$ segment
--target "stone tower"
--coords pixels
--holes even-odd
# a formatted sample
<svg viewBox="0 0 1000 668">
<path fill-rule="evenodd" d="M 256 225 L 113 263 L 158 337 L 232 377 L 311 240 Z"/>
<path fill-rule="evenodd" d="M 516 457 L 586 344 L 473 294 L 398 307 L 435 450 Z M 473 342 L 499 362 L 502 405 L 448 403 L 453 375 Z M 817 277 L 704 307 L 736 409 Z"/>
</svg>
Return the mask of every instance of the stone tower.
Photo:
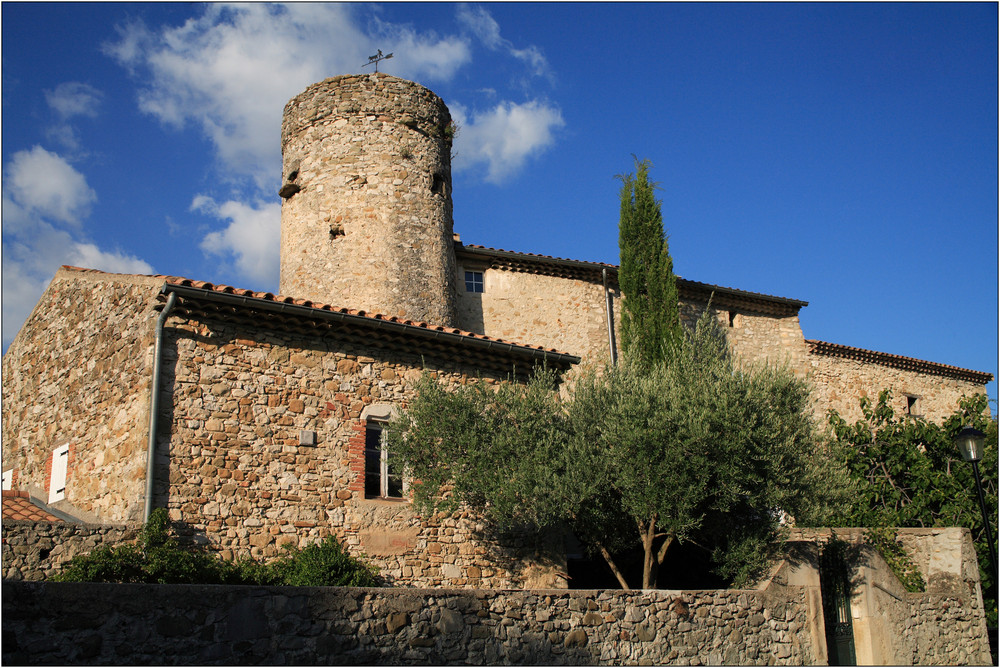
<svg viewBox="0 0 1000 668">
<path fill-rule="evenodd" d="M 451 149 L 454 127 L 447 107 L 437 95 L 418 84 L 381 73 L 338 76 L 312 85 L 285 105 L 282 128 L 283 175 L 279 290 L 284 295 L 453 327 L 456 273 L 452 236 Z"/>
</svg>

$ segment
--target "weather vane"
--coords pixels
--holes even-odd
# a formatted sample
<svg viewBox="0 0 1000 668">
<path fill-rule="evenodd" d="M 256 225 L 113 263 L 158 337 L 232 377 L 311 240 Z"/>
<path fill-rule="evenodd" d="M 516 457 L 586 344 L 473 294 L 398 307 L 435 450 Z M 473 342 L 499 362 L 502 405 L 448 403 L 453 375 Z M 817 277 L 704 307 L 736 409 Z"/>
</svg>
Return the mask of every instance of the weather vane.
<svg viewBox="0 0 1000 668">
<path fill-rule="evenodd" d="M 378 65 L 379 61 L 392 58 L 393 56 L 393 52 L 384 56 L 380 48 L 377 54 L 369 57 L 369 62 L 362 66 L 366 66 L 374 64 L 376 74 L 378 71 Z"/>
</svg>

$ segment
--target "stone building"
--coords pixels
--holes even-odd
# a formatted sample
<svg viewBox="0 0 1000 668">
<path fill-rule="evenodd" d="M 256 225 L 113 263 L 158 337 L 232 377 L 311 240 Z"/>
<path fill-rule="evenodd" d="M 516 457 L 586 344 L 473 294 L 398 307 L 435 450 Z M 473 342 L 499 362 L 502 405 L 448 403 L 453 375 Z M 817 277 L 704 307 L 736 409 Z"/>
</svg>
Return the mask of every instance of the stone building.
<svg viewBox="0 0 1000 668">
<path fill-rule="evenodd" d="M 466 245 L 453 232 L 450 162 L 452 126 L 448 109 L 436 95 L 417 84 L 380 74 L 327 78 L 287 103 L 284 117 L 280 296 L 176 277 L 111 274 L 73 267 L 60 268 L 3 359 L 3 487 L 23 490 L 56 511 L 90 523 L 136 523 L 153 507 L 168 507 L 171 516 L 226 555 L 272 556 L 283 544 L 302 545 L 333 533 L 370 558 L 393 584 L 439 587 L 565 587 L 565 558 L 560 545 L 513 543 L 484 535 L 472 516 L 420 519 L 405 502 L 407 481 L 385 462 L 379 434 L 392 413 L 403 408 L 424 371 L 449 385 L 523 378 L 539 363 L 566 373 L 585 364 L 606 364 L 615 342 L 620 306 L 616 266 Z M 689 319 L 710 306 L 742 358 L 787 364 L 814 385 L 817 413 L 833 407 L 852 417 L 858 398 L 890 387 L 904 410 L 936 420 L 951 413 L 961 395 L 982 392 L 988 373 L 804 339 L 797 315 L 807 302 L 680 279 L 681 310 Z"/>
</svg>

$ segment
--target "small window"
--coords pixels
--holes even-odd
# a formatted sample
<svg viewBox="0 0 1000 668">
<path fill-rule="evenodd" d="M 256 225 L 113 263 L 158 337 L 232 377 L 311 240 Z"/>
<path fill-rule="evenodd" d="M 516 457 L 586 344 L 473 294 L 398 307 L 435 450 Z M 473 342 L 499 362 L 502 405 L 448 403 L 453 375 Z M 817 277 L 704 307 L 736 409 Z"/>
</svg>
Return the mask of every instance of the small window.
<svg viewBox="0 0 1000 668">
<path fill-rule="evenodd" d="M 365 438 L 365 497 L 370 498 L 403 498 L 403 485 L 402 476 L 396 464 L 390 460 L 389 454 L 384 442 L 384 430 L 381 424 L 375 423 L 367 423 Z"/>
<path fill-rule="evenodd" d="M 906 400 L 906 414 L 914 417 L 918 417 L 921 415 L 920 410 L 919 397 L 914 395 L 904 395 Z"/>
<path fill-rule="evenodd" d="M 467 292 L 480 293 L 484 293 L 484 281 L 483 272 L 477 271 L 465 271 L 465 283 Z"/>
<path fill-rule="evenodd" d="M 69 445 L 68 443 L 53 450 L 50 480 L 48 502 L 51 503 L 64 499 L 65 495 L 69 455 Z"/>
<path fill-rule="evenodd" d="M 13 480 L 13 469 L 2 472 L 2 490 L 12 490 Z"/>
</svg>

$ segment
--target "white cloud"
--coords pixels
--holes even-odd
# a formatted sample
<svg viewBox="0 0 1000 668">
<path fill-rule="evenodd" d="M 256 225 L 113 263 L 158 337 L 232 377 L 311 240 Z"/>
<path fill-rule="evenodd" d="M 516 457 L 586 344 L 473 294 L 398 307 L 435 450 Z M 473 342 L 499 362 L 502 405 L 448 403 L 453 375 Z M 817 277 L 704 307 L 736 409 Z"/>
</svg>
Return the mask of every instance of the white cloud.
<svg viewBox="0 0 1000 668">
<path fill-rule="evenodd" d="M 16 153 L 4 169 L 3 198 L 3 258 L 2 343 L 5 348 L 23 324 L 59 266 L 67 264 L 113 272 L 136 273 L 152 273 L 152 267 L 142 260 L 119 251 L 106 251 L 81 237 L 81 224 L 96 197 L 83 175 L 77 171 L 62 157 L 36 146 L 32 150 Z"/>
<path fill-rule="evenodd" d="M 53 219 L 58 222 L 78 225 L 81 219 L 89 215 L 90 207 L 96 199 L 96 194 L 87 184 L 85 178 L 63 158 L 35 145 L 32 149 L 15 153 L 4 170 L 5 177 L 4 188 L 11 198 L 30 213 Z"/>
<path fill-rule="evenodd" d="M 63 119 L 67 119 L 73 116 L 84 116 L 92 118 L 96 118 L 103 94 L 99 90 L 88 84 L 77 82 L 66 82 L 58 85 L 54 90 L 45 90 L 45 97 L 50 107 Z"/>
<path fill-rule="evenodd" d="M 483 42 L 484 46 L 493 51 L 502 51 L 528 64 L 535 75 L 546 76 L 550 73 L 547 60 L 538 48 L 534 46 L 529 46 L 521 49 L 515 48 L 511 41 L 501 37 L 499 24 L 485 8 L 477 6 L 460 5 L 457 12 L 458 21 Z"/>
<path fill-rule="evenodd" d="M 529 157 L 540 152 L 554 142 L 554 132 L 565 125 L 559 109 L 543 102 L 530 101 L 523 104 L 504 102 L 485 112 L 468 115 L 465 109 L 457 105 L 452 110 L 460 129 L 455 141 L 457 154 L 456 169 L 468 168 L 478 164 L 486 164 L 488 180 L 495 183 L 503 182 L 522 166 Z"/>
<path fill-rule="evenodd" d="M 223 257 L 235 256 L 235 270 L 243 277 L 257 284 L 273 285 L 277 283 L 279 263 L 280 223 L 281 204 L 259 202 L 253 206 L 230 200 L 219 205 L 210 197 L 199 195 L 192 202 L 191 208 L 229 223 L 225 229 L 209 233 L 201 240 L 200 247 L 206 253 Z"/>
<path fill-rule="evenodd" d="M 2 272 L 3 286 L 2 315 L 2 345 L 6 347 L 19 330 L 60 265 L 80 266 L 109 272 L 150 274 L 154 271 L 149 264 L 133 256 L 117 251 L 103 251 L 94 244 L 79 240 L 69 232 L 38 219 L 32 220 L 30 234 L 8 234 L 6 228 L 8 206 L 12 203 L 8 200 L 4 201 L 5 225 Z"/>
<path fill-rule="evenodd" d="M 443 38 L 373 21 L 377 35 L 368 35 L 356 26 L 356 6 L 304 3 L 280 5 L 250 3 L 235 5 L 207 4 L 204 13 L 178 27 L 168 27 L 152 31 L 138 23 L 119 30 L 120 39 L 105 50 L 150 81 L 139 93 L 140 109 L 175 127 L 194 122 L 214 144 L 220 165 L 234 177 L 251 177 L 256 185 L 271 194 L 280 173 L 280 150 L 278 136 L 284 104 L 308 85 L 337 73 L 358 72 L 377 48 L 400 51 L 392 62 L 392 73 L 407 76 L 423 75 L 445 79 L 470 58 L 468 45 L 458 38 Z"/>
</svg>

